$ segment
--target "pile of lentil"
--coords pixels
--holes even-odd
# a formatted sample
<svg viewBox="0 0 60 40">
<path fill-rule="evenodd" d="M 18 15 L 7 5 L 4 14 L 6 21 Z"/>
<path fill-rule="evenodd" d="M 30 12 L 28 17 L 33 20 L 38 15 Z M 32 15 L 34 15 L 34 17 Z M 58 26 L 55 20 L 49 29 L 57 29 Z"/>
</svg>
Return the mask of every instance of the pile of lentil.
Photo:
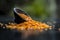
<svg viewBox="0 0 60 40">
<path fill-rule="evenodd" d="M 44 23 L 33 20 L 29 21 L 27 21 L 19 24 L 13 23 L 9 23 L 9 25 L 6 24 L 6 27 L 11 29 L 24 30 L 37 30 L 41 31 L 47 29 L 51 29 L 52 27 Z"/>
</svg>

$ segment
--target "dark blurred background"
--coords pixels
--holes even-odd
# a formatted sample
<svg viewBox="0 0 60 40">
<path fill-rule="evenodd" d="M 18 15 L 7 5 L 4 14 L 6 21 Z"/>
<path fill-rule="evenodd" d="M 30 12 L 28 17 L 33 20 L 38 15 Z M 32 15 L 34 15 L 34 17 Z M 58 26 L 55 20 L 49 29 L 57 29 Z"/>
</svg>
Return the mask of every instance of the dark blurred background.
<svg viewBox="0 0 60 40">
<path fill-rule="evenodd" d="M 29 14 L 34 20 L 37 20 L 42 22 L 44 22 L 56 28 L 56 30 L 58 30 L 58 28 L 60 28 L 60 0 L 0 0 L 0 22 L 3 22 L 3 23 L 13 22 L 14 21 L 14 14 L 13 14 L 13 9 L 14 7 L 19 8 L 25 11 L 25 12 L 27 12 L 27 14 Z M 59 35 L 60 35 L 60 32 L 58 32 L 57 33 L 55 31 L 52 30 L 53 31 L 47 32 L 48 33 L 42 34 L 40 37 L 41 39 L 40 40 L 49 40 L 50 39 L 50 40 L 60 40 L 60 38 L 59 38 L 60 36 Z M 2 40 L 5 40 L 2 38 Z M 9 39 L 6 39 L 6 40 L 9 40 Z M 5 32 L 3 31 L 3 33 Z M 8 33 L 9 36 L 9 33 Z M 5 35 L 6 36 L 7 34 Z M 46 38 L 43 37 L 46 37 Z M 3 35 L 3 34 L 1 33 Z M 49 34 L 47 35 L 47 34 Z M 46 39 L 46 38 L 48 38 Z M 7 33 L 7 32 L 6 33 Z M 12 34 L 13 35 L 13 34 Z M 43 38 L 44 38 L 44 39 Z M 14 39 L 15 40 L 15 39 Z"/>
</svg>

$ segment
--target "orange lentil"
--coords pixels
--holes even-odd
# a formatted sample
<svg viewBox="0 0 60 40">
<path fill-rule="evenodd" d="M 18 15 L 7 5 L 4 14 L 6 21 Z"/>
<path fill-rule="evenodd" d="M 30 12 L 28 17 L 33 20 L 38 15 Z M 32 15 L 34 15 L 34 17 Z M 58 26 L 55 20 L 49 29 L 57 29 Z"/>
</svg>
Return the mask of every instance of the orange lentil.
<svg viewBox="0 0 60 40">
<path fill-rule="evenodd" d="M 46 30 L 47 29 L 51 29 L 52 27 L 44 23 L 36 21 L 31 19 L 31 20 L 18 24 L 13 23 L 9 23 L 9 25 L 6 25 L 7 28 L 20 30 L 36 30 L 43 31 L 45 29 Z"/>
</svg>

